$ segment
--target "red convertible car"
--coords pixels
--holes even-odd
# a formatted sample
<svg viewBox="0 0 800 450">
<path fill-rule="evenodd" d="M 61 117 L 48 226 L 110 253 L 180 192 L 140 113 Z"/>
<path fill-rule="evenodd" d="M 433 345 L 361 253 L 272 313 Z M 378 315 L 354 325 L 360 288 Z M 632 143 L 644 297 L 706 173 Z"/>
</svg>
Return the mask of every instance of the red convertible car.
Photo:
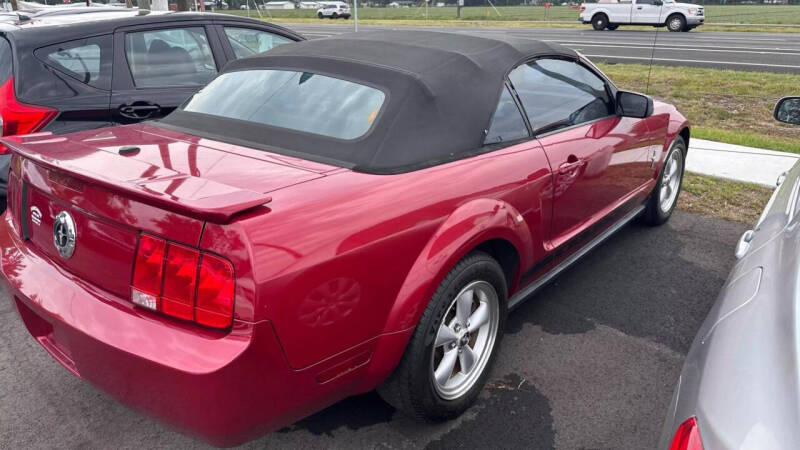
<svg viewBox="0 0 800 450">
<path fill-rule="evenodd" d="M 296 421 L 347 396 L 376 389 L 396 408 L 426 422 L 456 417 L 476 400 L 498 352 L 508 311 L 634 217 L 656 226 L 670 218 L 680 188 L 690 128 L 676 108 L 618 88 L 579 53 L 544 42 L 414 31 L 350 34 L 278 47 L 261 55 L 232 62 L 218 77 L 174 113 L 158 121 L 62 136 L 43 134 L 7 138 L 3 141 L 14 153 L 9 181 L 9 209 L 0 226 L 0 264 L 5 284 L 31 334 L 65 368 L 131 406 L 218 445 L 235 445 Z"/>
</svg>

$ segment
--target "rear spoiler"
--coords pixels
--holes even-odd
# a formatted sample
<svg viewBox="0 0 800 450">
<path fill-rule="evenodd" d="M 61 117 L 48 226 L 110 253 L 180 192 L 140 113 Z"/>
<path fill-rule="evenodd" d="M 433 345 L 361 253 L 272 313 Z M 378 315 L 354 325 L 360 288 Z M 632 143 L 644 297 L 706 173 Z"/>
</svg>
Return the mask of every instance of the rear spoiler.
<svg viewBox="0 0 800 450">
<path fill-rule="evenodd" d="M 174 176 L 139 179 L 130 181 L 110 178 L 101 173 L 91 172 L 78 166 L 68 159 L 58 159 L 28 150 L 19 142 L 18 137 L 0 139 L 13 153 L 23 158 L 23 169 L 26 162 L 64 174 L 92 185 L 97 185 L 132 199 L 161 209 L 204 221 L 220 224 L 228 223 L 236 215 L 271 202 L 272 198 L 266 194 L 238 188 L 186 174 L 178 174 Z M 107 158 L 109 164 L 118 164 L 133 161 L 107 151 L 98 149 L 98 158 Z M 60 137 L 54 139 L 66 140 Z"/>
</svg>

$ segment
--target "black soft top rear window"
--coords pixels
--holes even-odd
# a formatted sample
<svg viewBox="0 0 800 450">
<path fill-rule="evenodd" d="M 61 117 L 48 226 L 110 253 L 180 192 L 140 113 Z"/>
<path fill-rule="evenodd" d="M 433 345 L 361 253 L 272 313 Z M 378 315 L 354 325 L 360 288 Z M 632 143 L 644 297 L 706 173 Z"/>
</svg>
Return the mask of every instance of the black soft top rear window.
<svg viewBox="0 0 800 450">
<path fill-rule="evenodd" d="M 0 83 L 2 83 L 12 76 L 13 64 L 13 60 L 11 47 L 8 41 L 4 38 L 0 36 Z"/>
</svg>

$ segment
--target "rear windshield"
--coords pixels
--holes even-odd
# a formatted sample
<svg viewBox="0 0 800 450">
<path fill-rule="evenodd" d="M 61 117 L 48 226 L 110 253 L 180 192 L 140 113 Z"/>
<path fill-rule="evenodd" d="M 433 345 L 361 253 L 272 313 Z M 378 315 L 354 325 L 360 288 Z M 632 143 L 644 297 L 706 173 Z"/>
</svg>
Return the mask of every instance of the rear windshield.
<svg viewBox="0 0 800 450">
<path fill-rule="evenodd" d="M 2 83 L 12 76 L 12 53 L 10 45 L 5 38 L 0 37 L 0 83 Z"/>
<path fill-rule="evenodd" d="M 248 70 L 226 73 L 218 77 L 183 106 L 184 111 L 216 116 L 345 140 L 356 139 L 366 134 L 372 126 L 385 100 L 384 92 L 375 88 L 344 80 L 313 73 L 278 70 Z"/>
</svg>

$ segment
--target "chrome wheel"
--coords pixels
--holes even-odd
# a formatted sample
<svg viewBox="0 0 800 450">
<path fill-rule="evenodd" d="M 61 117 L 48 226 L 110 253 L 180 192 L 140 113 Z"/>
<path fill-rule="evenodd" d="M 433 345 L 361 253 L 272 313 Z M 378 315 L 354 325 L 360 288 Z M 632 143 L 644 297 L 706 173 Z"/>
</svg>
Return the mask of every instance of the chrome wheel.
<svg viewBox="0 0 800 450">
<path fill-rule="evenodd" d="M 678 194 L 680 186 L 682 174 L 683 155 L 681 149 L 673 148 L 666 162 L 661 179 L 659 198 L 659 207 L 663 213 L 669 213 L 675 204 Z"/>
<path fill-rule="evenodd" d="M 445 400 L 453 400 L 467 393 L 478 380 L 490 359 L 495 344 L 499 323 L 499 297 L 493 285 L 485 281 L 474 281 L 463 288 L 451 303 L 438 330 L 432 353 L 431 376 L 433 385 L 438 395 Z"/>
</svg>

